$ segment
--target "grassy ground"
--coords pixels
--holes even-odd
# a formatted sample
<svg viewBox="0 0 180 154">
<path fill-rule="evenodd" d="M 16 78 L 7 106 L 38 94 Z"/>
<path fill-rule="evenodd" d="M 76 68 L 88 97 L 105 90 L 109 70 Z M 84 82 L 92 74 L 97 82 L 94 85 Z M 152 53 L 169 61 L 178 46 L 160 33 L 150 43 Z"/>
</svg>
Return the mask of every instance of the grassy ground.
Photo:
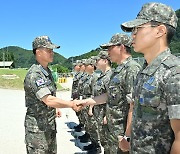
<svg viewBox="0 0 180 154">
<path fill-rule="evenodd" d="M 23 84 L 25 76 L 27 72 L 27 70 L 25 69 L 0 69 L 0 88 L 14 89 L 18 89 L 23 90 Z M 18 78 L 11 79 L 5 78 L 1 75 L 16 75 Z M 58 82 L 57 84 L 58 90 L 62 90 L 62 88 L 60 84 Z"/>
</svg>

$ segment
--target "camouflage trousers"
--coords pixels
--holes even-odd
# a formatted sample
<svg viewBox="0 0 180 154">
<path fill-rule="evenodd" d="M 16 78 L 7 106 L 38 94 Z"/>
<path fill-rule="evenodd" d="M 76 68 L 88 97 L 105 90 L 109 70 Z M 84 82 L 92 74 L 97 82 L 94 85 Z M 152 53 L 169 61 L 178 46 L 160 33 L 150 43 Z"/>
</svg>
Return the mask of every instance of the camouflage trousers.
<svg viewBox="0 0 180 154">
<path fill-rule="evenodd" d="M 108 144 L 107 137 L 106 133 L 108 128 L 107 129 L 107 124 L 105 124 L 105 125 L 101 123 L 100 125 L 98 122 L 98 132 L 100 140 L 100 142 L 104 149 L 104 152 L 108 151 L 109 147 Z"/>
<path fill-rule="evenodd" d="M 96 119 L 95 120 L 94 116 L 90 116 L 88 115 L 87 119 L 86 124 L 88 128 L 88 133 L 90 134 L 90 138 L 92 142 L 96 142 L 97 144 L 100 140 L 100 139 L 98 131 L 98 125 Z"/>
<path fill-rule="evenodd" d="M 79 122 L 80 123 L 84 125 L 86 124 L 86 117 L 85 119 L 86 115 L 85 116 L 86 112 L 86 109 L 84 107 L 82 110 L 78 112 L 78 116 Z"/>
<path fill-rule="evenodd" d="M 57 154 L 57 150 L 56 135 L 56 131 L 54 130 L 50 131 L 52 130 L 46 132 L 42 131 L 38 132 L 33 132 L 26 130 L 25 133 L 25 142 L 26 146 L 27 154 Z"/>
<path fill-rule="evenodd" d="M 78 111 L 80 112 L 76 112 L 77 118 L 78 116 L 79 123 L 84 124 L 84 122 L 81 116 L 82 112 L 83 111 Z"/>
</svg>

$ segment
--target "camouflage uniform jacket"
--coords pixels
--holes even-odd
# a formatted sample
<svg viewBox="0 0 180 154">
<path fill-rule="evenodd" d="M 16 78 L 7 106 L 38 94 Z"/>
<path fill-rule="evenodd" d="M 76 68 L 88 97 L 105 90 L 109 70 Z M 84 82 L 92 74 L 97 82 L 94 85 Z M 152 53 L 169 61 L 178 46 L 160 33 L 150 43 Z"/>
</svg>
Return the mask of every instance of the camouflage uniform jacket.
<svg viewBox="0 0 180 154">
<path fill-rule="evenodd" d="M 179 59 L 171 54 L 169 48 L 163 52 L 147 66 L 143 67 L 144 68 L 138 75 L 138 79 L 135 85 L 135 89 L 134 93 L 135 99 L 135 103 L 133 115 L 132 133 L 131 144 L 131 152 L 139 154 L 139 153 L 158 154 L 166 154 L 170 153 L 171 146 L 174 139 L 173 132 L 170 125 L 170 119 L 180 119 L 180 59 Z"/>
<path fill-rule="evenodd" d="M 25 126 L 26 130 L 33 132 L 44 131 L 52 130 L 56 130 L 55 117 L 56 117 L 55 110 L 54 108 L 49 107 L 43 102 L 41 100 L 44 96 L 49 94 L 55 96 L 56 94 L 56 86 L 53 79 L 51 72 L 49 69 L 45 70 L 42 66 L 37 64 L 38 65 L 33 64 L 35 65 L 32 65 L 27 74 L 24 81 L 25 99 L 27 110 L 25 118 Z"/>
<path fill-rule="evenodd" d="M 79 79 L 81 76 L 80 75 L 81 73 L 80 72 L 76 72 L 73 79 L 72 87 L 72 91 L 71 98 L 75 99 L 78 98 L 78 93 L 77 95 L 78 91 L 78 85 Z"/>
<path fill-rule="evenodd" d="M 93 96 L 93 92 L 94 86 L 96 80 L 96 76 L 97 77 L 95 73 L 92 74 L 87 76 L 85 82 L 84 80 L 82 95 L 83 95 L 83 99 L 88 98 L 92 96 Z"/>
<path fill-rule="evenodd" d="M 79 79 L 78 85 L 78 89 L 77 94 L 78 92 L 78 98 L 82 99 L 83 93 L 84 83 L 87 79 L 88 74 L 85 72 L 83 73 L 81 73 Z"/>
<path fill-rule="evenodd" d="M 108 85 L 110 80 L 110 75 L 111 77 L 112 73 L 111 69 L 109 70 L 104 73 L 102 72 L 95 83 L 94 88 L 93 94 L 94 96 L 98 96 L 102 94 L 107 92 Z M 93 111 L 94 115 L 96 118 L 98 122 L 98 123 L 102 123 L 103 118 L 105 115 L 106 104 L 102 104 L 100 105 L 96 105 L 93 107 Z"/>
<path fill-rule="evenodd" d="M 117 142 L 118 142 L 118 135 L 124 135 L 124 134 L 126 127 L 127 117 L 129 109 L 129 103 L 133 101 L 132 99 L 133 85 L 137 75 L 140 69 L 140 65 L 135 61 L 133 60 L 131 56 L 130 56 L 121 64 L 116 68 L 112 74 L 107 91 L 108 97 L 106 113 L 107 121 L 108 119 L 108 124 L 112 140 L 112 141 Z"/>
</svg>

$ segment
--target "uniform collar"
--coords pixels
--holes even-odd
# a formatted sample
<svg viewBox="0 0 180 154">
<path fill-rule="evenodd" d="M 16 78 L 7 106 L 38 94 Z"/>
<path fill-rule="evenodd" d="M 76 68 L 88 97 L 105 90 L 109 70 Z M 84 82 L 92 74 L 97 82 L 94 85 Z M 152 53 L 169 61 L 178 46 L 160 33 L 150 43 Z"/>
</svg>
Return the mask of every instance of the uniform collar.
<svg viewBox="0 0 180 154">
<path fill-rule="evenodd" d="M 146 61 L 145 61 L 142 73 L 145 74 L 151 75 L 152 74 L 158 69 L 161 63 L 167 59 L 170 55 L 170 53 L 171 53 L 169 48 L 167 49 L 160 54 L 159 54 L 148 66 Z"/>
<path fill-rule="evenodd" d="M 39 64 L 40 69 L 42 73 L 46 76 L 49 76 L 49 74 L 47 70 L 46 70 Z M 49 69 L 48 68 L 48 70 L 49 70 Z"/>
</svg>

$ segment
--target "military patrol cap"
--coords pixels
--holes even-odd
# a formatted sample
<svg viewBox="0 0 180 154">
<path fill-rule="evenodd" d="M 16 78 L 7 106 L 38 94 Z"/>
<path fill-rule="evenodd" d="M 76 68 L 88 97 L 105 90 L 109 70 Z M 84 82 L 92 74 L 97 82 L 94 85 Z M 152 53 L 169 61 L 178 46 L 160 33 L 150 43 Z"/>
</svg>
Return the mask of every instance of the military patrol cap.
<svg viewBox="0 0 180 154">
<path fill-rule="evenodd" d="M 81 59 L 81 64 L 84 65 L 85 64 L 87 59 Z"/>
<path fill-rule="evenodd" d="M 78 64 L 74 63 L 73 62 L 73 66 L 76 66 Z"/>
<path fill-rule="evenodd" d="M 170 7 L 166 5 L 161 3 L 157 3 L 153 2 L 154 3 L 148 3 L 144 4 L 137 16 L 136 19 L 121 24 L 121 27 L 123 31 L 131 32 L 134 27 L 147 23 L 151 21 L 154 21 L 166 24 L 171 26 L 175 28 L 177 27 L 177 23 L 178 19 L 174 10 Z"/>
<path fill-rule="evenodd" d="M 109 61 L 109 56 L 107 50 L 103 50 L 99 52 L 98 56 L 98 60 L 101 59 L 108 59 Z"/>
<path fill-rule="evenodd" d="M 94 65 L 95 67 L 96 63 L 96 60 L 91 58 L 90 58 L 86 60 L 85 65 Z"/>
<path fill-rule="evenodd" d="M 50 49 L 53 49 L 60 48 L 60 46 L 53 44 L 48 36 L 38 36 L 40 37 L 36 37 L 32 43 L 32 44 L 33 49 L 36 49 L 42 47 Z"/>
<path fill-rule="evenodd" d="M 73 66 L 76 66 L 80 64 L 81 62 L 79 60 L 75 60 L 77 61 L 73 63 Z"/>
<path fill-rule="evenodd" d="M 81 60 L 76 60 L 76 65 L 81 65 Z"/>
<path fill-rule="evenodd" d="M 96 61 L 98 58 L 98 56 L 91 56 L 91 60 L 92 59 Z"/>
<path fill-rule="evenodd" d="M 131 37 L 128 36 L 128 35 L 120 33 L 116 33 L 116 34 L 112 36 L 111 41 L 110 39 L 109 43 L 107 43 L 100 45 L 101 48 L 106 49 L 111 46 L 117 45 L 121 45 L 122 44 L 126 46 L 131 47 L 132 41 Z"/>
</svg>

